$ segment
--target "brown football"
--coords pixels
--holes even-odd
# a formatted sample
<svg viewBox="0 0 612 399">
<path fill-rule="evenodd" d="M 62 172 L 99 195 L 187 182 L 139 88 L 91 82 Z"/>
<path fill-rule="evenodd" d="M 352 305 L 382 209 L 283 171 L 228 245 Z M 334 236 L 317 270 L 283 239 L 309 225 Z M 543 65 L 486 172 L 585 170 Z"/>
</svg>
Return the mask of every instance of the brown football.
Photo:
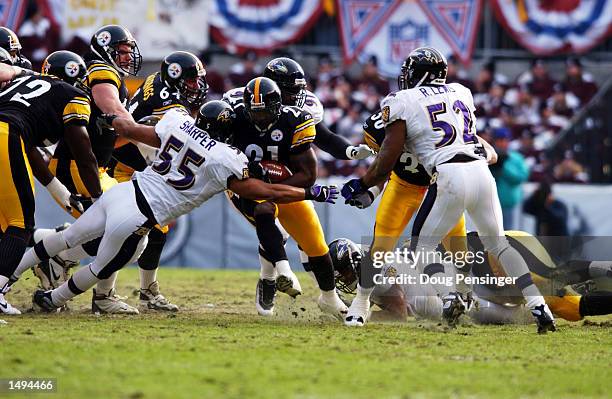
<svg viewBox="0 0 612 399">
<path fill-rule="evenodd" d="M 292 173 L 287 166 L 278 162 L 269 160 L 262 160 L 261 163 L 262 167 L 266 170 L 268 175 L 271 182 L 274 183 L 280 182 L 286 179 L 292 175 Z"/>
</svg>

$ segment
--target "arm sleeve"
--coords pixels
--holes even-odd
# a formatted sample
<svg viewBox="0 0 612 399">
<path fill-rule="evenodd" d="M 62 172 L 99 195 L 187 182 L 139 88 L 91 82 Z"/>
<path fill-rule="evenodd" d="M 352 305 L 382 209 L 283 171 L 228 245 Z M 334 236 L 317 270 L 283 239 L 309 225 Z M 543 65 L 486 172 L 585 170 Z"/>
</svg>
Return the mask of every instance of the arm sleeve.
<svg viewBox="0 0 612 399">
<path fill-rule="evenodd" d="M 290 153 L 300 153 L 310 148 L 311 144 L 315 139 L 316 135 L 315 122 L 311 115 L 308 113 L 303 113 L 293 133 L 292 138 L 290 149 Z"/>
<path fill-rule="evenodd" d="M 113 68 L 108 65 L 101 63 L 93 63 L 88 68 L 88 85 L 90 89 L 95 85 L 101 83 L 107 83 L 112 84 L 119 89 L 121 86 L 121 79 L 117 72 Z"/>
<path fill-rule="evenodd" d="M 316 137 L 313 143 L 322 150 L 328 153 L 337 159 L 347 160 L 346 148 L 352 144 L 345 138 L 336 134 L 329 129 L 325 123 L 321 122 L 316 125 Z"/>
<path fill-rule="evenodd" d="M 76 96 L 69 101 L 64 108 L 62 116 L 64 126 L 72 124 L 74 125 L 85 126 L 88 124 L 91 112 L 90 104 L 89 100 L 85 97 Z"/>
</svg>

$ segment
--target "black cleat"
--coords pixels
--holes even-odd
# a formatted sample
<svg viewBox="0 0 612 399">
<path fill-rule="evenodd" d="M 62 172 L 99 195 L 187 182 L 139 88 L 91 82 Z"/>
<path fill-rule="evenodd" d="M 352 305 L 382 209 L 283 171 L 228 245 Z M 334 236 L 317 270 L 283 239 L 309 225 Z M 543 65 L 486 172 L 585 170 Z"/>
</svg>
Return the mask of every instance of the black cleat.
<svg viewBox="0 0 612 399">
<path fill-rule="evenodd" d="M 470 293 L 467 294 L 465 298 L 458 292 L 451 292 L 442 298 L 443 304 L 443 309 L 442 316 L 450 328 L 455 328 L 461 315 L 465 314 L 471 307 L 474 302 Z"/>
<path fill-rule="evenodd" d="M 276 293 L 276 282 L 271 280 L 261 279 L 258 282 L 256 290 L 256 302 L 255 302 L 258 313 L 263 316 L 272 316 L 274 308 L 274 300 Z"/>
<path fill-rule="evenodd" d="M 51 296 L 51 291 L 36 290 L 33 296 L 32 301 L 35 307 L 45 312 L 55 312 L 59 309 L 53 302 Z"/>
<path fill-rule="evenodd" d="M 535 318 L 537 323 L 538 329 L 538 334 L 545 334 L 549 331 L 553 332 L 556 331 L 556 326 L 554 321 L 546 304 L 542 304 L 530 310 L 532 314 Z"/>
</svg>

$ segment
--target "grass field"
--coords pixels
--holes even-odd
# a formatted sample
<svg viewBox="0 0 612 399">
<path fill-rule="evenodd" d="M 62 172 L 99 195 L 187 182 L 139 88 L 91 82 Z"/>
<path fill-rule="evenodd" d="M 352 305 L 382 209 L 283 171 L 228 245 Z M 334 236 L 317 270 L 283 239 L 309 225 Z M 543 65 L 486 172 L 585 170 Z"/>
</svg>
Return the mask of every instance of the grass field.
<svg viewBox="0 0 612 399">
<path fill-rule="evenodd" d="M 21 317 L 7 318 L 8 324 L 0 326 L 0 378 L 29 377 L 57 377 L 58 393 L 29 395 L 35 398 L 264 398 L 395 398 L 464 397 L 475 398 L 546 397 L 565 398 L 610 397 L 612 392 L 612 318 L 594 318 L 587 322 L 572 323 L 559 322 L 559 332 L 542 336 L 535 335 L 535 326 L 462 326 L 452 331 L 445 331 L 439 326 L 415 321 L 403 324 L 372 323 L 361 329 L 349 329 L 332 320 L 322 318 L 315 304 L 316 292 L 307 275 L 299 275 L 307 294 L 295 301 L 280 295 L 277 301 L 277 315 L 271 319 L 259 318 L 252 304 L 257 273 L 241 271 L 213 271 L 163 268 L 159 274 L 164 294 L 183 307 L 178 314 L 142 313 L 138 316 L 95 316 L 88 312 L 91 294 L 85 294 L 71 305 L 72 312 L 51 315 L 28 313 Z M 23 310 L 29 308 L 34 279 L 28 271 L 29 280 L 21 280 L 7 298 Z M 118 285 L 120 294 L 130 295 L 129 302 L 135 304 L 139 272 L 131 268 L 121 272 Z M 0 393 L 0 397 L 21 398 L 26 394 Z"/>
</svg>

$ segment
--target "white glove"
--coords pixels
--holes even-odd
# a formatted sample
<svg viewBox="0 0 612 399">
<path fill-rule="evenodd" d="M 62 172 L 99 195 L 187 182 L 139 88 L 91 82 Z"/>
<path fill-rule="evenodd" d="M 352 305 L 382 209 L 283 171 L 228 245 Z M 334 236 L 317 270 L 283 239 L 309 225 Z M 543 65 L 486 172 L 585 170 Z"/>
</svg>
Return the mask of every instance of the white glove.
<svg viewBox="0 0 612 399">
<path fill-rule="evenodd" d="M 78 211 L 82 213 L 83 211 L 83 206 L 77 202 L 71 201 L 71 193 L 58 179 L 54 177 L 51 181 L 46 187 L 49 192 L 52 196 L 69 214 L 72 210 L 74 205 Z"/>
<path fill-rule="evenodd" d="M 367 158 L 374 155 L 374 151 L 370 147 L 365 144 L 360 144 L 357 146 L 348 146 L 346 150 L 346 154 L 349 159 L 354 160 L 359 160 Z"/>
</svg>

